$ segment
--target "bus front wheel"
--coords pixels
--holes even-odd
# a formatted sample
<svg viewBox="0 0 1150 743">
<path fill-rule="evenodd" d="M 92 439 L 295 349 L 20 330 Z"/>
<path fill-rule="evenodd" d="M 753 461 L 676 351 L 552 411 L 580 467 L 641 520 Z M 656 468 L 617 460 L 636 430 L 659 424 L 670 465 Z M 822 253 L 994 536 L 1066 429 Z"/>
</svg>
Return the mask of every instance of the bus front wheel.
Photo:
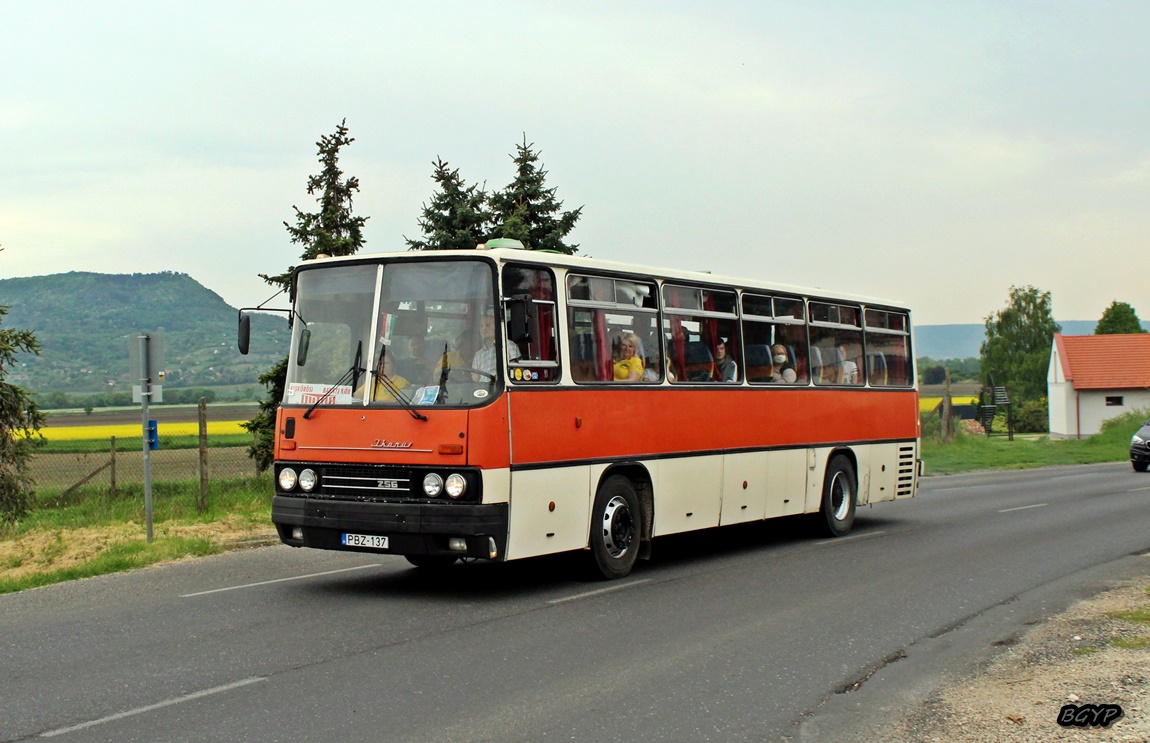
<svg viewBox="0 0 1150 743">
<path fill-rule="evenodd" d="M 594 504 L 590 537 L 590 548 L 598 575 L 606 579 L 619 579 L 629 574 L 637 558 L 640 544 L 639 526 L 641 522 L 638 496 L 632 482 L 624 476 L 614 474 L 602 483 L 597 493 Z"/>
<path fill-rule="evenodd" d="M 843 536 L 851 530 L 855 515 L 857 495 L 857 479 L 852 464 L 847 456 L 837 455 L 830 460 L 824 481 L 821 507 L 818 516 L 819 524 L 825 532 L 834 537 Z"/>
</svg>

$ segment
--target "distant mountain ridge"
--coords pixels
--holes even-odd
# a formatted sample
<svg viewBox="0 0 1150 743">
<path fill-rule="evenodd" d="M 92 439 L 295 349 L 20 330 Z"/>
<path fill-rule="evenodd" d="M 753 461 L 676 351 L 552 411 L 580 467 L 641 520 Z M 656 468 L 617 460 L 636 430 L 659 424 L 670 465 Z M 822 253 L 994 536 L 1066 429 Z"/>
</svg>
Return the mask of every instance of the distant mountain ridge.
<svg viewBox="0 0 1150 743">
<path fill-rule="evenodd" d="M 9 380 L 34 392 L 91 392 L 128 389 L 139 381 L 129 379 L 129 337 L 162 329 L 167 377 L 163 384 L 174 387 L 257 383 L 257 377 L 287 352 L 289 334 L 284 318 L 260 313 L 253 318 L 252 354 L 241 357 L 236 349 L 237 310 L 186 274 L 173 272 L 124 274 L 72 272 L 44 276 L 0 279 L 0 304 L 10 307 L 3 327 L 33 330 L 43 347 L 40 357 L 21 353 Z"/>
<path fill-rule="evenodd" d="M 927 357 L 938 360 L 945 359 L 979 357 L 981 344 L 985 339 L 985 324 L 953 324 L 951 325 L 920 325 L 915 328 L 915 344 L 914 354 L 916 358 Z M 1064 335 L 1092 335 L 1098 322 L 1094 321 L 1059 321 Z M 1143 322 L 1143 327 L 1150 331 L 1150 322 Z"/>
</svg>

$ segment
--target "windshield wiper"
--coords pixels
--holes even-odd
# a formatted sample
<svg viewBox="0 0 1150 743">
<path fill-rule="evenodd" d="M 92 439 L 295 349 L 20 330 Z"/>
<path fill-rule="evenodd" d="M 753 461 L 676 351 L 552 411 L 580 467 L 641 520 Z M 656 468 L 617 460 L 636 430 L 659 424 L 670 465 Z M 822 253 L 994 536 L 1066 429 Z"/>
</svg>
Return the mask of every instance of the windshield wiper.
<svg viewBox="0 0 1150 743">
<path fill-rule="evenodd" d="M 357 344 L 357 350 L 353 364 L 335 384 L 330 386 L 308 409 L 302 416 L 305 419 L 309 419 L 314 410 L 325 400 L 330 397 L 335 390 L 345 382 L 350 381 L 353 389 L 355 389 L 359 374 L 367 370 L 361 367 L 362 359 L 362 340 Z"/>
<path fill-rule="evenodd" d="M 381 342 L 379 357 L 379 362 L 369 374 L 373 379 L 384 387 L 387 392 L 415 419 L 424 421 L 428 420 L 426 416 L 418 412 L 410 400 L 394 383 L 392 379 L 383 372 L 383 355 L 386 349 Z M 371 386 L 370 396 L 365 384 L 364 398 L 374 397 L 375 387 L 374 382 Z"/>
<path fill-rule="evenodd" d="M 448 354 L 448 344 L 445 340 L 443 354 L 441 358 L 441 367 L 439 383 L 440 388 L 437 394 L 436 404 L 444 404 L 447 400 L 448 395 L 447 384 L 451 369 Z"/>
<path fill-rule="evenodd" d="M 387 391 L 415 419 L 424 421 L 428 420 L 426 416 L 418 412 L 414 406 L 406 396 L 382 370 L 373 370 L 371 374 Z"/>
</svg>

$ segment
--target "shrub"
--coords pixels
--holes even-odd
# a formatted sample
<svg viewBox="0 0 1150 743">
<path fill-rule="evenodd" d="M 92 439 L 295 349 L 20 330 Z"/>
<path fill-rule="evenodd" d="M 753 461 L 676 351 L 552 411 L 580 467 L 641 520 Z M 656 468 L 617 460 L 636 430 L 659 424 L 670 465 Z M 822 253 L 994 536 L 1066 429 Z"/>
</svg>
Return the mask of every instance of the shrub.
<svg viewBox="0 0 1150 743">
<path fill-rule="evenodd" d="M 1034 400 L 1025 401 L 1018 405 L 1014 415 L 1016 431 L 1023 433 L 1047 433 L 1049 428 L 1048 402 L 1046 397 L 1041 397 Z"/>
</svg>

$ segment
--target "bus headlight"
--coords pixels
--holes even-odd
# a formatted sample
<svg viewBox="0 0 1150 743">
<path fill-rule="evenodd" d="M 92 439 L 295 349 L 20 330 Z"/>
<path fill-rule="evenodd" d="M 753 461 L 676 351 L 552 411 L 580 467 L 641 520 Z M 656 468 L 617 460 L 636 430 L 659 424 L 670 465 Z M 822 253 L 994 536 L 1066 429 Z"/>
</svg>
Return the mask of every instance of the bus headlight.
<svg viewBox="0 0 1150 743">
<path fill-rule="evenodd" d="M 311 469 L 305 469 L 300 472 L 298 479 L 299 487 L 306 492 L 311 492 L 316 486 L 318 479 L 316 473 Z"/>
<path fill-rule="evenodd" d="M 297 474 L 293 469 L 285 467 L 280 472 L 278 478 L 278 482 L 281 489 L 285 491 L 290 491 L 294 489 L 297 483 Z"/>
<path fill-rule="evenodd" d="M 445 488 L 449 497 L 456 499 L 462 497 L 466 490 L 466 481 L 462 475 L 456 473 L 448 476 L 445 483 Z"/>
<path fill-rule="evenodd" d="M 440 495 L 443 489 L 444 483 L 443 479 L 437 473 L 428 473 L 423 480 L 423 489 L 425 494 L 429 497 L 436 497 Z"/>
</svg>

